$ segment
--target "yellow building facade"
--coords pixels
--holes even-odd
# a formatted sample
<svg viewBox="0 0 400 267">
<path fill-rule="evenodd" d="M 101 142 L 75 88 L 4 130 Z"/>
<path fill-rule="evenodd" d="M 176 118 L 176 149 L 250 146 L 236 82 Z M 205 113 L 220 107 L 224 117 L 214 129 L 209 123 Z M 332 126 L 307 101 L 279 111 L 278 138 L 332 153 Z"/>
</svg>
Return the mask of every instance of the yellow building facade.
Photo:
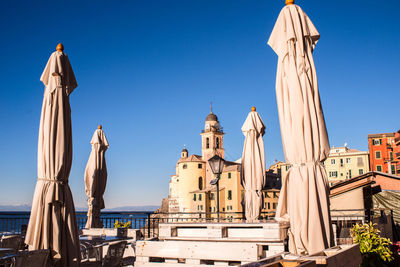
<svg viewBox="0 0 400 267">
<path fill-rule="evenodd" d="M 331 185 L 338 182 L 360 175 L 370 171 L 369 166 L 369 153 L 365 151 L 361 151 L 356 149 L 351 149 L 346 146 L 341 147 L 331 147 L 328 158 L 322 163 L 325 167 L 328 180 Z M 290 168 L 289 164 L 286 163 L 281 166 L 282 179 L 285 179 L 287 173 Z"/>
<path fill-rule="evenodd" d="M 210 181 L 215 178 L 207 161 L 216 154 L 224 159 L 225 152 L 223 138 L 224 134 L 220 126 L 217 116 L 211 112 L 206 118 L 204 129 L 201 133 L 202 155 L 190 155 L 186 148 L 182 150 L 181 156 L 176 165 L 176 174 L 171 176 L 169 187 L 169 213 L 187 212 L 194 213 L 213 213 L 217 211 L 217 197 L 216 186 L 210 185 Z M 220 212 L 241 212 L 241 197 L 243 189 L 240 183 L 240 171 L 241 163 L 226 161 L 219 183 Z M 213 217 L 216 215 L 208 215 Z"/>
<path fill-rule="evenodd" d="M 224 133 L 219 123 L 217 116 L 211 112 L 206 118 L 203 131 L 201 133 L 202 155 L 190 154 L 186 148 L 182 149 L 181 156 L 176 165 L 176 173 L 171 176 L 169 184 L 169 213 L 192 213 L 190 217 L 197 217 L 206 216 L 215 218 L 217 210 L 217 190 L 215 185 L 211 185 L 210 181 L 215 178 L 207 161 L 216 154 L 224 159 L 225 152 L 224 145 Z M 241 182 L 241 160 L 234 162 L 226 160 L 219 182 L 219 203 L 221 215 L 220 217 L 224 219 L 236 218 L 242 216 L 242 200 L 244 195 L 244 191 Z M 265 203 L 262 212 L 273 212 L 276 208 L 279 195 L 279 190 L 273 189 L 263 189 L 263 195 Z M 268 170 L 272 175 L 280 178 L 277 170 L 282 163 L 278 163 L 274 170 Z M 185 215 L 180 216 L 176 215 L 180 217 L 185 217 Z"/>
</svg>

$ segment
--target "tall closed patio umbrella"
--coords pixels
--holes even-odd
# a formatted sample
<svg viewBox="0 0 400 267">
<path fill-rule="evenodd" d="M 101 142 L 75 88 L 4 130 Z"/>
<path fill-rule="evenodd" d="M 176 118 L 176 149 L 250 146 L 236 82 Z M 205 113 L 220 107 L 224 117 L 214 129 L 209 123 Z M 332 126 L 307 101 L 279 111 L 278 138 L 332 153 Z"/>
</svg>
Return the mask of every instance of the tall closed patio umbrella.
<svg viewBox="0 0 400 267">
<path fill-rule="evenodd" d="M 80 248 L 77 223 L 73 199 L 68 183 L 72 160 L 72 142 L 71 113 L 69 101 L 69 96 L 77 86 L 75 77 L 67 55 L 63 51 L 63 46 L 59 44 L 56 52 L 52 53 L 42 74 L 41 79 L 45 86 L 39 132 L 38 149 L 38 177 L 34 193 L 30 218 L 25 241 L 31 249 L 50 249 L 54 266 L 72 266 L 79 265 L 80 257 Z"/>
<path fill-rule="evenodd" d="M 324 167 L 321 162 L 327 158 L 330 149 L 318 88 L 316 71 L 312 54 L 314 48 L 319 38 L 319 34 L 309 18 L 302 9 L 289 0 L 280 13 L 270 37 L 268 43 L 278 56 L 278 63 L 276 81 L 276 92 L 283 147 L 286 160 L 292 167 L 284 178 L 276 213 L 276 220 L 290 221 L 289 238 L 290 236 L 289 251 L 296 254 L 308 254 L 320 251 L 332 245 L 332 235 L 329 205 L 329 187 Z"/>
<path fill-rule="evenodd" d="M 254 106 L 248 115 L 241 129 L 245 137 L 242 158 L 241 182 L 245 191 L 244 198 L 244 205 L 246 221 L 253 222 L 258 219 L 262 206 L 262 189 L 265 183 L 265 157 L 263 137 L 265 130 L 265 126 L 260 116 Z"/>
<path fill-rule="evenodd" d="M 103 195 L 105 191 L 107 180 L 107 171 L 105 157 L 105 153 L 109 146 L 107 139 L 101 125 L 100 124 L 97 130 L 95 131 L 91 140 L 92 149 L 87 164 L 84 177 L 85 183 L 85 188 L 88 199 L 88 203 L 89 207 L 87 217 L 88 215 L 88 219 L 85 228 L 102 228 L 103 226 L 100 217 L 101 209 L 105 208 L 104 200 Z"/>
</svg>

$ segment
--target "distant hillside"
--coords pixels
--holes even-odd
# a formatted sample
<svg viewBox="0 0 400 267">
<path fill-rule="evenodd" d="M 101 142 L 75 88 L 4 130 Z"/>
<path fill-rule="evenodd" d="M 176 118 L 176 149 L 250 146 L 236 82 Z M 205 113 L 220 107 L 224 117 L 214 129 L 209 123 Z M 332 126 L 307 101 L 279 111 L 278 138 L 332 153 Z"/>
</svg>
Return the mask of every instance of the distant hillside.
<svg viewBox="0 0 400 267">
<path fill-rule="evenodd" d="M 118 207 L 107 209 L 102 210 L 104 211 L 154 211 L 160 207 L 161 206 L 146 205 L 148 206 L 128 206 Z M 19 211 L 28 212 L 31 210 L 31 206 L 26 204 L 22 204 L 24 205 L 0 205 L 0 211 Z M 88 208 L 82 207 L 76 207 L 76 211 L 81 212 L 86 212 Z"/>
<path fill-rule="evenodd" d="M 160 208 L 160 206 L 148 205 L 146 206 L 127 206 L 117 207 L 109 209 L 105 209 L 102 211 L 154 211 L 159 208 Z"/>
<path fill-rule="evenodd" d="M 26 204 L 21 204 L 23 205 L 0 205 L 0 211 L 28 211 L 28 213 L 31 209 L 31 206 Z"/>
</svg>

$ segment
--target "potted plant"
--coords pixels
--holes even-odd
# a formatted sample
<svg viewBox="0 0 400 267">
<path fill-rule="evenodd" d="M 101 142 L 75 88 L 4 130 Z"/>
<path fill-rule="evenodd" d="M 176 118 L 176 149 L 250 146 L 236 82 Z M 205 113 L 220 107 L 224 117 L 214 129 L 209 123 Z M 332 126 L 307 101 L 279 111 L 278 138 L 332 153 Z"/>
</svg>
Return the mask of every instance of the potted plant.
<svg viewBox="0 0 400 267">
<path fill-rule="evenodd" d="M 376 225 L 371 222 L 368 224 L 355 224 L 351 230 L 351 235 L 353 238 L 353 242 L 359 244 L 360 250 L 362 257 L 362 263 L 360 266 L 364 267 L 387 266 L 394 258 L 391 251 L 390 246 L 391 243 L 389 239 L 380 236 L 380 231 L 375 227 Z"/>
<path fill-rule="evenodd" d="M 127 237 L 128 228 L 132 227 L 131 226 L 131 222 L 130 221 L 123 223 L 125 222 L 119 222 L 117 219 L 114 224 L 114 228 L 117 229 L 117 237 Z"/>
</svg>

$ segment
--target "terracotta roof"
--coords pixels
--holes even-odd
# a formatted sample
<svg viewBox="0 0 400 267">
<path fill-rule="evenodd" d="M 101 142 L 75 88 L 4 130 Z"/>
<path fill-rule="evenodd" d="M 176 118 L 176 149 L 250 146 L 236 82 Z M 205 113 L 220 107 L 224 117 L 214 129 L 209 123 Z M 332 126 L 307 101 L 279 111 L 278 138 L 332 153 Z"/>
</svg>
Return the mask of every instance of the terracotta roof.
<svg viewBox="0 0 400 267">
<path fill-rule="evenodd" d="M 203 161 L 202 156 L 193 154 L 191 155 L 186 158 L 180 158 L 178 161 L 178 163 L 187 162 L 206 162 L 204 161 Z"/>
<path fill-rule="evenodd" d="M 334 184 L 334 185 L 330 187 L 331 193 L 331 195 L 335 195 L 339 193 L 340 192 L 341 193 L 340 187 L 343 187 L 347 185 L 354 184 L 354 186 L 351 186 L 347 191 L 351 189 L 354 189 L 362 185 L 363 187 L 364 183 L 359 181 L 364 179 L 366 180 L 366 184 L 371 183 L 376 183 L 372 180 L 377 174 L 379 175 L 398 180 L 400 180 L 400 176 L 390 174 L 381 172 L 373 171 L 372 172 L 368 172 L 362 175 L 357 176 Z"/>
</svg>

